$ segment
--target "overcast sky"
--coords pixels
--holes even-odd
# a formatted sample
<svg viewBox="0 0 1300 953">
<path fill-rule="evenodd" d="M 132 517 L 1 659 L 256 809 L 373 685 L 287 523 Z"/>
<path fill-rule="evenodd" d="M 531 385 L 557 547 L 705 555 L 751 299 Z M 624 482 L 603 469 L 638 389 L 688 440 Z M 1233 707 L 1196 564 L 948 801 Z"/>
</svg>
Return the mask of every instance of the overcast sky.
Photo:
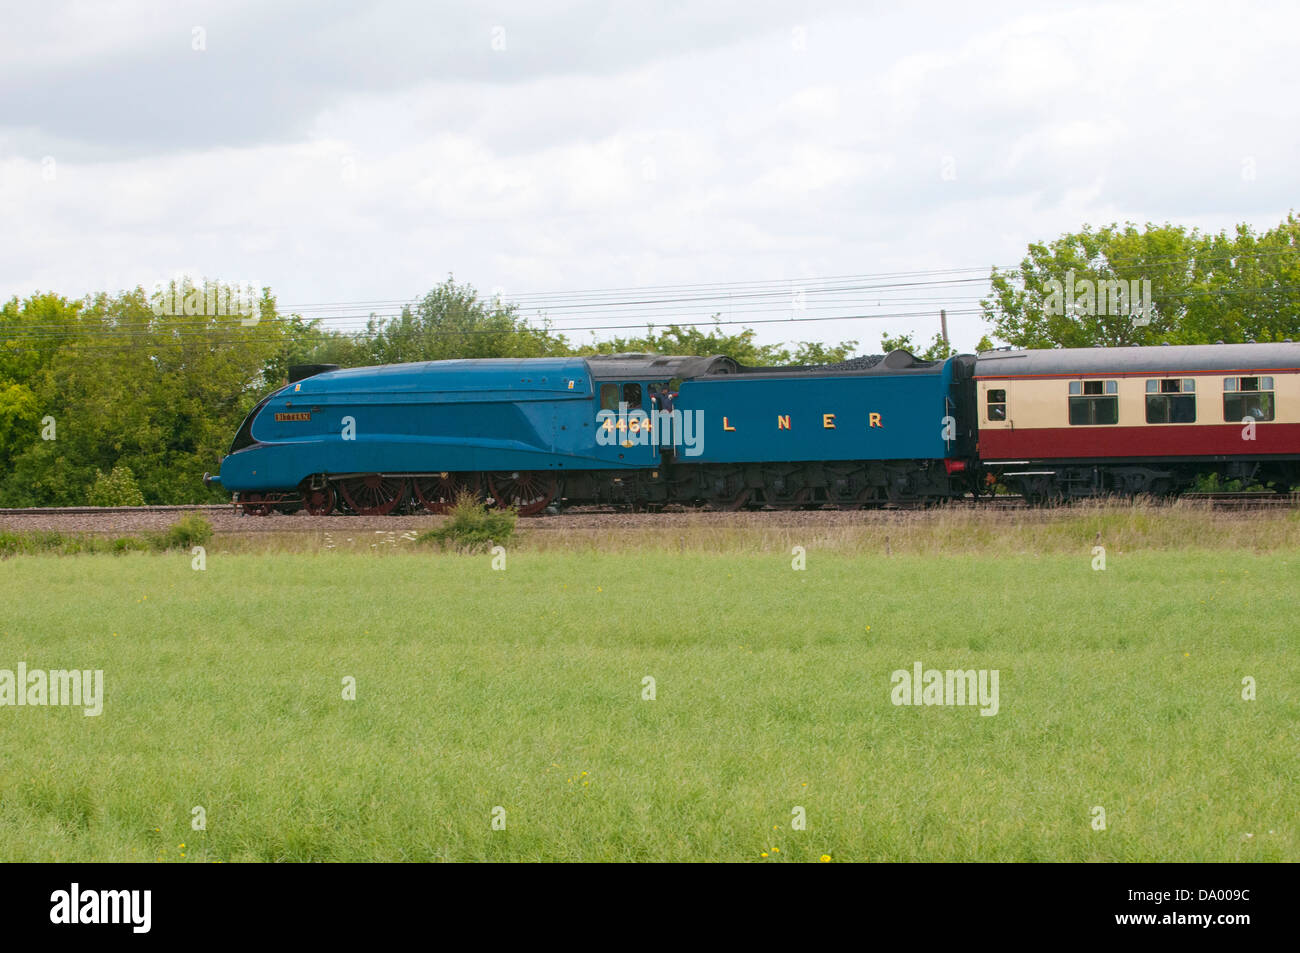
<svg viewBox="0 0 1300 953">
<path fill-rule="evenodd" d="M 271 285 L 282 305 L 409 300 L 451 274 L 510 296 L 579 289 L 758 281 L 1016 263 L 1027 245 L 1091 223 L 1166 221 L 1215 230 L 1243 221 L 1267 229 L 1299 204 L 1297 41 L 1300 4 L 1074 3 L 657 2 L 624 4 L 547 0 L 514 3 L 131 0 L 4 2 L 0 49 L 0 296 L 25 296 L 40 288 L 69 295 L 152 283 L 182 273 Z M 761 328 L 760 340 L 857 338 L 873 351 L 883 330 L 933 334 L 938 320 L 826 322 Z M 979 288 L 950 291 L 954 344 L 970 349 L 982 331 L 977 317 L 961 315 Z"/>
</svg>

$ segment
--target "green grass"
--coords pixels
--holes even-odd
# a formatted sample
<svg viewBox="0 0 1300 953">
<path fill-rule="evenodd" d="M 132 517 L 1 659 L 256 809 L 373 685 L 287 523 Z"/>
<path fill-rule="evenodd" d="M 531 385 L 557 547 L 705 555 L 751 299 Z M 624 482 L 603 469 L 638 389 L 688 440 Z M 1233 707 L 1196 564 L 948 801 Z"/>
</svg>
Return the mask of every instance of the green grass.
<svg viewBox="0 0 1300 953">
<path fill-rule="evenodd" d="M 0 707 L 0 860 L 196 861 L 459 860 L 862 860 L 1300 860 L 1295 804 L 1300 739 L 1295 614 L 1300 551 L 1109 553 L 1107 571 L 1094 573 L 1086 544 L 1075 554 L 983 556 L 854 555 L 809 549 L 806 572 L 792 572 L 789 552 L 513 552 L 505 571 L 492 571 L 490 557 L 432 553 L 208 554 L 206 572 L 192 571 L 189 554 L 12 558 L 0 563 L 0 668 L 101 668 L 107 692 L 101 717 L 66 708 Z M 889 674 L 920 659 L 926 667 L 999 669 L 1001 713 L 982 718 L 976 708 L 894 707 Z M 1242 676 L 1258 680 L 1258 700 L 1241 700 Z M 206 808 L 207 831 L 190 829 L 193 806 Z M 342 699 L 343 676 L 357 678 L 357 700 Z M 806 808 L 807 830 L 791 830 L 793 807 Z M 1107 830 L 1091 829 L 1092 807 L 1105 807 Z M 494 806 L 506 808 L 506 830 L 490 829 Z M 641 700 L 644 676 L 656 679 L 657 699 Z"/>
</svg>

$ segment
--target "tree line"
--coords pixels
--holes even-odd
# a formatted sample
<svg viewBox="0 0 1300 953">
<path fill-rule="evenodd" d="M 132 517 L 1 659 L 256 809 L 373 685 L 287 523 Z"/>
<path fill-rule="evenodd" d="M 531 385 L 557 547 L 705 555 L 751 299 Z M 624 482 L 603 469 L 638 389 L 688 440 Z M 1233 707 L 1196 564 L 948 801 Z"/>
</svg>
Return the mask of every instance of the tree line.
<svg viewBox="0 0 1300 953">
<path fill-rule="evenodd" d="M 0 506 L 78 505 L 118 484 L 127 470 L 145 502 L 180 504 L 224 499 L 224 493 L 203 488 L 201 474 L 216 469 L 238 425 L 262 395 L 284 382 L 293 363 L 327 363 L 354 366 L 456 358 L 567 356 L 598 353 L 724 354 L 748 366 L 834 363 L 855 355 L 859 342 L 759 344 L 753 331 L 671 324 L 597 342 L 575 342 L 542 319 L 529 321 L 514 304 L 486 298 L 450 277 L 390 318 L 373 317 L 359 331 L 342 331 L 280 310 L 271 291 L 176 283 L 152 295 L 141 289 L 75 299 L 44 292 L 0 306 Z M 1300 284 L 1300 222 L 1292 213 L 1278 226 L 1259 235 L 1246 226 L 1212 235 L 1172 225 L 1086 227 L 1047 243 L 1033 244 L 1017 268 L 993 270 L 981 310 L 990 330 L 978 346 L 1051 347 L 1300 339 L 1300 313 L 1294 292 Z M 953 349 L 937 335 L 926 347 L 906 335 L 882 335 L 880 351 L 903 347 L 929 360 L 949 356 Z"/>
</svg>

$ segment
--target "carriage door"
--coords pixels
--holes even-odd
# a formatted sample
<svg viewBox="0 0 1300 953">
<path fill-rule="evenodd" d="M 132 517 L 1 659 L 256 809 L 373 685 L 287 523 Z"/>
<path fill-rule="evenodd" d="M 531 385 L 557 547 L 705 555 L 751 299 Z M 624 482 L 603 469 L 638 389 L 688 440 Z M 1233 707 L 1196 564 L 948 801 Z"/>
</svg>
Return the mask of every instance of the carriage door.
<svg viewBox="0 0 1300 953">
<path fill-rule="evenodd" d="M 1012 420 L 1012 381 L 1008 379 L 981 381 L 978 391 L 980 405 L 979 410 L 979 422 L 981 430 L 1015 429 Z"/>
</svg>

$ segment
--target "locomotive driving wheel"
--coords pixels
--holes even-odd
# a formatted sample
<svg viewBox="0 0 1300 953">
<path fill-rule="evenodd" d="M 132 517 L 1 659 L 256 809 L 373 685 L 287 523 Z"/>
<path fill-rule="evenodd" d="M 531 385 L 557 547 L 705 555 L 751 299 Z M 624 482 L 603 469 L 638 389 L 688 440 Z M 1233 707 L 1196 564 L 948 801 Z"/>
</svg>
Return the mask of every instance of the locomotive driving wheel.
<svg viewBox="0 0 1300 953">
<path fill-rule="evenodd" d="M 339 488 L 345 501 L 354 512 L 363 515 L 386 515 L 392 512 L 406 496 L 406 484 L 403 479 L 395 477 L 385 477 L 379 474 L 370 474 L 340 481 Z"/>
<path fill-rule="evenodd" d="M 273 506 L 267 499 L 266 494 L 254 493 L 245 493 L 240 495 L 240 502 L 243 513 L 247 515 L 264 516 L 269 516 L 273 510 Z"/>
<path fill-rule="evenodd" d="M 488 478 L 491 494 L 499 508 L 514 507 L 521 516 L 530 516 L 542 512 L 559 492 L 555 477 L 539 472 L 522 471 L 518 472 L 493 474 Z"/>
<path fill-rule="evenodd" d="M 467 492 L 477 497 L 481 493 L 480 482 L 476 474 L 442 472 L 437 474 L 412 478 L 412 485 L 414 496 L 429 513 L 444 514 L 450 510 L 458 495 Z"/>
<path fill-rule="evenodd" d="M 303 506 L 310 515 L 317 516 L 325 516 L 333 512 L 337 504 L 337 495 L 332 485 L 326 483 L 323 487 L 314 489 L 304 483 L 301 492 Z"/>
</svg>

